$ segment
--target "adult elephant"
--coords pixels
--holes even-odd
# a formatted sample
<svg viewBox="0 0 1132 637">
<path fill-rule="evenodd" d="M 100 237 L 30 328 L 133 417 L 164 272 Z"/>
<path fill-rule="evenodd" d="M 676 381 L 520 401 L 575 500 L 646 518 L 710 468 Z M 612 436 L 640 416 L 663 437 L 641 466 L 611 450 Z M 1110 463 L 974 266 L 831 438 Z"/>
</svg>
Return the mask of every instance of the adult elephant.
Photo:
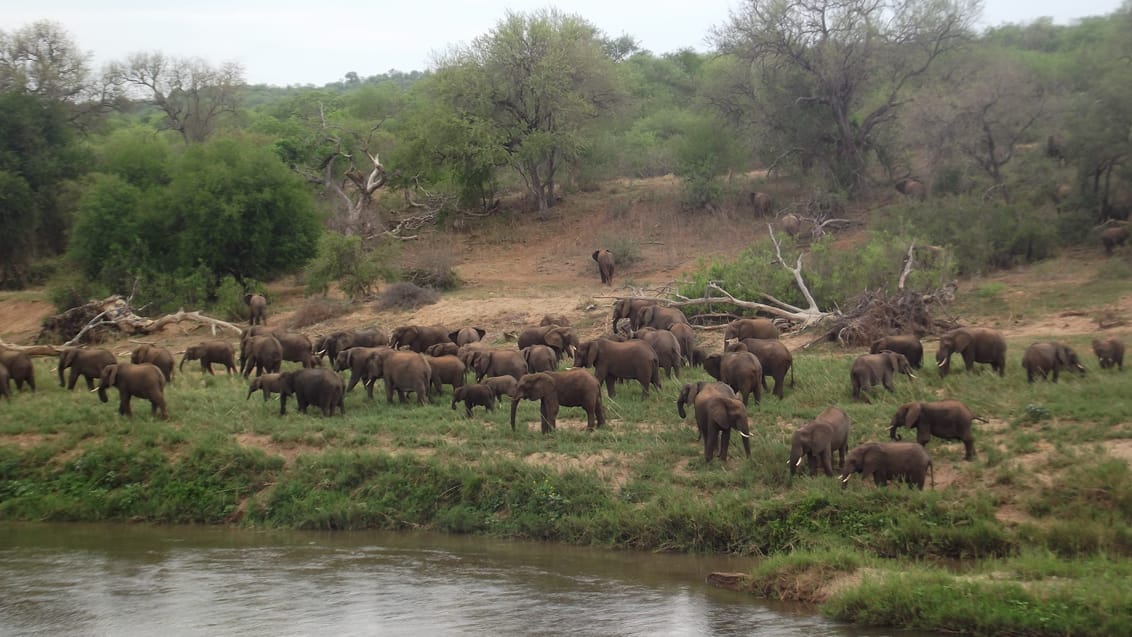
<svg viewBox="0 0 1132 637">
<path fill-rule="evenodd" d="M 844 467 L 851 424 L 851 419 L 843 410 L 835 406 L 829 406 L 814 419 L 795 430 L 792 435 L 789 465 L 791 476 L 794 476 L 804 460 L 808 461 L 810 475 L 816 474 L 818 467 L 828 476 L 833 476 L 832 457 L 835 450 L 839 453 L 839 469 Z"/>
<path fill-rule="evenodd" d="M 414 352 L 422 353 L 426 351 L 429 346 L 440 343 L 451 342 L 449 335 L 449 330 L 441 326 L 430 326 L 408 325 L 395 328 L 390 338 L 390 346 L 394 349 L 406 348 Z"/>
<path fill-rule="evenodd" d="M 151 414 L 155 415 L 159 413 L 162 419 L 168 419 L 168 413 L 164 395 L 165 377 L 162 371 L 155 365 L 148 363 L 135 364 L 129 363 L 113 363 L 103 367 L 100 372 L 100 383 L 97 389 L 100 401 L 104 403 L 109 402 L 105 391 L 111 387 L 117 388 L 119 395 L 119 415 L 132 416 L 130 405 L 132 396 L 136 396 L 151 401 Z"/>
<path fill-rule="evenodd" d="M 1101 369 L 1107 369 L 1115 366 L 1122 372 L 1123 361 L 1125 346 L 1121 340 L 1115 337 L 1110 337 L 1105 339 L 1093 339 L 1092 344 L 1092 348 L 1094 353 L 1098 359 L 1098 363 Z"/>
<path fill-rule="evenodd" d="M 281 373 L 269 373 L 258 376 L 250 381 L 246 400 L 250 398 L 255 391 L 262 391 L 264 402 L 267 402 L 273 393 L 278 394 L 281 390 Z"/>
<path fill-rule="evenodd" d="M 149 363 L 156 365 L 162 372 L 165 378 L 166 383 L 171 382 L 175 360 L 171 351 L 162 347 L 150 344 L 143 344 L 132 351 L 130 362 L 134 364 Z"/>
<path fill-rule="evenodd" d="M 619 320 L 626 319 L 630 320 L 630 328 L 634 330 L 638 328 L 637 320 L 638 314 L 644 307 L 655 305 L 659 302 L 657 299 L 643 298 L 624 298 L 616 300 L 613 307 L 611 330 L 616 332 L 617 328 L 617 324 Z"/>
<path fill-rule="evenodd" d="M 183 367 L 186 361 L 200 360 L 201 371 L 214 375 L 212 363 L 220 364 L 224 366 L 228 374 L 239 373 L 235 364 L 235 354 L 233 346 L 229 342 L 218 340 L 213 340 L 200 343 L 187 347 L 179 366 L 179 370 L 183 372 Z"/>
<path fill-rule="evenodd" d="M 894 186 L 896 190 L 907 197 L 923 201 L 926 197 L 926 187 L 924 183 L 918 179 L 910 177 L 906 177 L 896 182 Z"/>
<path fill-rule="evenodd" d="M 378 328 L 372 328 L 364 330 L 351 330 L 335 332 L 315 344 L 316 355 L 321 356 L 325 355 L 332 362 L 336 360 L 339 353 L 345 350 L 355 347 L 376 347 L 389 345 L 389 338 L 387 334 Z"/>
<path fill-rule="evenodd" d="M 779 225 L 783 232 L 784 232 L 792 238 L 797 236 L 801 230 L 801 221 L 798 216 L 792 213 L 788 213 L 779 219 Z"/>
<path fill-rule="evenodd" d="M 561 359 L 565 355 L 573 356 L 579 343 L 579 339 L 571 326 L 550 325 L 524 328 L 518 335 L 517 344 L 519 349 L 524 349 L 533 345 L 547 345 L 555 351 L 557 359 Z"/>
<path fill-rule="evenodd" d="M 320 365 L 320 359 L 316 356 L 313 344 L 309 337 L 299 332 L 275 331 L 270 334 L 280 343 L 282 354 L 282 360 L 300 363 L 303 368 L 312 368 Z"/>
<path fill-rule="evenodd" d="M 295 395 L 299 413 L 306 413 L 308 406 L 314 405 L 320 408 L 324 416 L 333 416 L 336 408 L 344 417 L 344 387 L 341 377 L 331 370 L 322 368 L 306 368 L 281 373 L 279 378 L 280 414 L 285 416 L 287 397 Z"/>
<path fill-rule="evenodd" d="M 118 362 L 116 356 L 108 350 L 101 348 L 76 348 L 63 351 L 59 356 L 58 365 L 58 375 L 60 386 L 72 391 L 80 375 L 84 377 L 88 389 L 94 389 L 94 381 L 99 378 L 104 367 Z M 68 381 L 64 385 L 64 372 L 70 370 Z"/>
<path fill-rule="evenodd" d="M 442 384 L 449 384 L 454 390 L 465 385 L 466 366 L 458 357 L 451 355 L 438 357 L 428 356 L 424 357 L 430 368 L 431 374 L 431 386 L 439 396 L 442 392 Z"/>
<path fill-rule="evenodd" d="M 1124 245 L 1128 238 L 1129 234 L 1128 229 L 1124 226 L 1105 228 L 1101 233 L 1102 244 L 1105 250 L 1107 256 L 1111 256 L 1114 249 L 1118 246 Z"/>
<path fill-rule="evenodd" d="M 1039 375 L 1044 379 L 1052 373 L 1051 381 L 1057 383 L 1061 369 L 1072 370 L 1083 376 L 1086 372 L 1086 368 L 1082 365 L 1076 352 L 1070 346 L 1057 342 L 1032 343 L 1024 352 L 1021 363 L 1027 374 L 1027 381 L 1033 384 L 1035 375 Z"/>
<path fill-rule="evenodd" d="M 743 318 L 731 321 L 726 328 L 724 335 L 724 344 L 733 339 L 741 340 L 750 338 L 757 339 L 779 339 L 780 331 L 770 319 L 762 318 Z"/>
<path fill-rule="evenodd" d="M 246 379 L 254 368 L 257 377 L 265 373 L 277 373 L 281 371 L 281 365 L 283 358 L 283 349 L 279 340 L 272 334 L 249 337 L 242 345 L 243 359 L 241 373 Z"/>
<path fill-rule="evenodd" d="M 931 484 L 934 489 L 934 472 L 931 459 L 923 447 L 919 444 L 898 442 L 880 443 L 872 442 L 855 447 L 847 455 L 841 475 L 842 488 L 846 488 L 848 481 L 855 474 L 861 474 L 863 478 L 872 477 L 877 486 L 885 486 L 891 480 L 900 480 L 923 491 L 926 477 L 931 472 Z"/>
<path fill-rule="evenodd" d="M 651 327 L 662 330 L 669 330 L 675 323 L 688 323 L 687 319 L 683 312 L 676 308 L 654 305 L 644 307 L 639 310 L 637 316 L 636 325 L 632 328 L 634 331 L 646 327 Z"/>
<path fill-rule="evenodd" d="M 950 372 L 950 359 L 952 354 L 957 353 L 962 356 L 967 371 L 972 372 L 975 363 L 990 364 L 993 371 L 997 371 L 1001 377 L 1005 375 L 1006 342 L 1001 332 L 990 328 L 971 327 L 953 329 L 941 336 L 936 356 L 937 366 L 942 377 Z"/>
<path fill-rule="evenodd" d="M 745 406 L 739 399 L 727 397 L 710 392 L 700 392 L 693 403 L 698 427 L 703 440 L 705 462 L 709 463 L 716 454 L 718 444 L 718 454 L 721 461 L 726 462 L 730 442 L 731 430 L 736 430 L 742 438 L 742 442 L 746 456 L 750 459 L 750 438 L 749 421 Z"/>
<path fill-rule="evenodd" d="M 774 387 L 773 394 L 781 400 L 784 396 L 784 388 L 786 375 L 789 371 L 791 378 L 791 387 L 794 387 L 795 381 L 793 371 L 793 357 L 789 349 L 780 339 L 744 339 L 728 346 L 729 351 L 741 346 L 758 358 L 763 370 L 762 383 L 763 390 L 768 390 L 766 378 L 774 378 Z"/>
<path fill-rule="evenodd" d="M 770 215 L 773 209 L 773 200 L 769 193 L 759 191 L 755 191 L 748 194 L 749 202 L 756 216 L 764 217 Z"/>
<path fill-rule="evenodd" d="M 683 360 L 682 349 L 676 335 L 669 331 L 644 327 L 632 333 L 631 337 L 648 343 L 657 354 L 659 367 L 665 371 L 667 378 L 671 379 L 674 371 L 677 378 L 679 378 Z"/>
<path fill-rule="evenodd" d="M 368 361 L 368 373 L 374 379 L 383 379 L 385 386 L 387 403 L 392 404 L 393 391 L 397 391 L 401 404 L 406 402 L 405 394 L 409 392 L 416 393 L 418 404 L 423 405 L 431 400 L 429 389 L 431 385 L 431 367 L 428 363 L 427 357 L 420 353 L 389 350 L 370 357 Z"/>
<path fill-rule="evenodd" d="M 392 350 L 386 346 L 376 347 L 353 347 L 339 352 L 333 363 L 333 369 L 337 372 L 350 370 L 350 378 L 344 391 L 349 392 L 361 381 L 367 391 L 367 397 L 373 398 L 373 385 L 376 379 L 370 375 L 369 358 Z"/>
<path fill-rule="evenodd" d="M 677 339 L 680 345 L 681 353 L 684 359 L 686 365 L 693 366 L 693 354 L 695 350 L 695 334 L 693 329 L 689 323 L 674 323 L 668 329 Z"/>
<path fill-rule="evenodd" d="M 933 402 L 917 401 L 906 403 L 897 409 L 890 423 L 889 431 L 891 440 L 901 440 L 897 429 L 902 426 L 916 429 L 917 433 L 916 441 L 921 445 L 926 446 L 933 436 L 945 440 L 961 440 L 965 448 L 965 460 L 972 460 L 975 454 L 973 442 L 972 425 L 973 420 L 987 421 L 977 416 L 963 403 L 957 400 L 942 400 Z"/>
<path fill-rule="evenodd" d="M 704 370 L 714 378 L 731 386 L 741 397 L 744 405 L 748 405 L 749 397 L 753 392 L 756 404 L 761 403 L 761 388 L 763 377 L 763 370 L 758 358 L 753 354 L 747 351 L 735 351 L 708 355 L 704 362 Z"/>
<path fill-rule="evenodd" d="M 608 285 L 612 285 L 615 265 L 615 261 L 613 253 L 606 249 L 600 249 L 592 252 L 592 259 L 597 263 L 602 284 Z"/>
<path fill-rule="evenodd" d="M 248 293 L 243 295 L 243 300 L 249 309 L 249 325 L 266 325 L 266 314 L 267 300 L 265 296 L 261 294 L 256 294 Z"/>
<path fill-rule="evenodd" d="M 593 431 L 596 427 L 604 425 L 605 421 L 599 380 L 581 368 L 562 371 L 544 372 L 523 375 L 519 380 L 511 396 L 510 424 L 513 431 L 515 430 L 517 407 L 522 400 L 539 400 L 541 430 L 543 434 L 556 430 L 556 417 L 560 407 L 581 407 L 587 414 L 587 431 Z"/>
<path fill-rule="evenodd" d="M 520 350 L 527 367 L 527 373 L 535 373 L 547 371 L 553 371 L 557 369 L 559 358 L 555 351 L 551 347 L 544 345 L 531 345 Z"/>
<path fill-rule="evenodd" d="M 855 399 L 861 399 L 863 391 L 867 391 L 877 384 L 881 384 L 890 392 L 894 392 L 893 379 L 894 375 L 898 373 L 906 374 L 909 378 L 916 378 L 906 357 L 896 352 L 887 351 L 877 354 L 870 354 L 859 356 L 852 364 L 850 374 L 851 378 L 852 394 Z M 866 395 L 865 400 L 869 402 Z"/>
<path fill-rule="evenodd" d="M 881 337 L 873 341 L 870 346 L 870 354 L 876 354 L 885 351 L 890 351 L 903 354 L 913 368 L 918 369 L 922 368 L 923 352 L 923 347 L 919 338 L 914 334 L 899 334 Z"/>
<path fill-rule="evenodd" d="M 487 332 L 483 329 L 478 327 L 464 327 L 449 333 L 448 338 L 450 341 L 458 346 L 481 341 Z"/>
<path fill-rule="evenodd" d="M 683 386 L 676 402 L 678 415 L 683 419 L 687 416 L 685 405 L 693 405 L 696 397 L 702 392 L 706 392 L 731 398 L 738 398 L 733 388 L 723 382 L 700 381 L 695 383 L 688 383 Z"/>
<path fill-rule="evenodd" d="M 7 368 L 11 382 L 15 384 L 18 391 L 22 391 L 25 382 L 33 393 L 36 389 L 35 382 L 34 365 L 31 358 L 26 352 L 0 347 L 0 364 Z"/>
<path fill-rule="evenodd" d="M 655 351 L 645 341 L 633 340 L 623 342 L 601 339 L 590 342 L 586 352 L 586 366 L 595 368 L 594 374 L 598 380 L 599 384 L 604 383 L 610 399 L 615 397 L 617 379 L 635 379 L 641 384 L 643 397 L 647 398 L 650 386 L 655 386 L 659 391 L 662 387 L 659 376 L 659 360 Z"/>
<path fill-rule="evenodd" d="M 477 383 L 482 381 L 485 377 L 498 376 L 511 376 L 518 380 L 528 372 L 526 361 L 521 351 L 517 350 L 493 349 L 473 351 L 470 358 L 471 366 L 475 373 Z"/>
</svg>

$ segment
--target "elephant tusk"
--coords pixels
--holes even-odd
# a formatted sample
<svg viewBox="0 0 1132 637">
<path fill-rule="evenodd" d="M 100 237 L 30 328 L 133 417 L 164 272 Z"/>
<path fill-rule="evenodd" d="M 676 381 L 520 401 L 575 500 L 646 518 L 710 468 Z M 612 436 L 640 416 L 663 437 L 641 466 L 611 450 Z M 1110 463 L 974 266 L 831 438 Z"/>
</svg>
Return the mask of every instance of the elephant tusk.
<svg viewBox="0 0 1132 637">
<path fill-rule="evenodd" d="M 914 374 L 912 373 L 908 373 L 909 377 L 913 379 L 915 379 L 918 377 Z"/>
<path fill-rule="evenodd" d="M 98 391 L 100 388 L 98 387 L 96 387 L 89 390 L 90 393 L 94 393 Z"/>
<path fill-rule="evenodd" d="M 795 467 L 800 467 L 803 461 L 804 457 L 799 457 L 797 461 L 794 464 Z"/>
<path fill-rule="evenodd" d="M 942 360 L 937 363 L 937 368 L 942 368 L 946 362 L 946 358 L 945 360 Z"/>
<path fill-rule="evenodd" d="M 751 438 L 751 435 L 743 432 L 741 431 L 737 432 L 744 438 L 748 438 L 747 439 Z"/>
<path fill-rule="evenodd" d="M 852 476 L 853 475 L 852 473 L 845 476 L 841 479 L 841 484 L 846 484 Z"/>
</svg>

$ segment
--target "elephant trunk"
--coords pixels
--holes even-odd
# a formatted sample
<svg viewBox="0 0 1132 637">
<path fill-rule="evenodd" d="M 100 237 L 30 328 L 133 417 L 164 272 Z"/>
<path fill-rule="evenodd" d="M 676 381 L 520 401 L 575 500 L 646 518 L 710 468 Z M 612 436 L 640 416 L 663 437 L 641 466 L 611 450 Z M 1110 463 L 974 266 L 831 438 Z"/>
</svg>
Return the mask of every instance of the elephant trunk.
<svg viewBox="0 0 1132 637">
<path fill-rule="evenodd" d="M 515 431 L 515 427 L 517 407 L 522 397 L 519 391 L 517 389 L 516 392 L 511 399 L 510 420 L 510 424 L 513 431 Z"/>
<path fill-rule="evenodd" d="M 891 440 L 899 441 L 903 439 L 897 430 L 901 425 L 898 423 L 893 423 L 890 427 L 889 432 Z"/>
<path fill-rule="evenodd" d="M 186 356 L 183 356 L 182 360 L 180 363 L 179 367 L 179 371 L 183 372 L 183 366 L 185 362 L 188 358 L 187 354 Z"/>
<path fill-rule="evenodd" d="M 844 489 L 847 487 L 847 484 L 851 477 L 852 477 L 853 473 L 848 473 L 843 475 L 841 479 L 841 488 Z"/>
<path fill-rule="evenodd" d="M 102 403 L 108 402 L 108 397 L 106 393 L 106 387 L 107 387 L 105 383 L 100 383 L 96 390 L 98 394 L 99 398 Z"/>
<path fill-rule="evenodd" d="M 678 412 L 681 419 L 683 419 L 687 416 L 685 408 L 685 401 L 682 399 L 677 401 Z"/>
</svg>

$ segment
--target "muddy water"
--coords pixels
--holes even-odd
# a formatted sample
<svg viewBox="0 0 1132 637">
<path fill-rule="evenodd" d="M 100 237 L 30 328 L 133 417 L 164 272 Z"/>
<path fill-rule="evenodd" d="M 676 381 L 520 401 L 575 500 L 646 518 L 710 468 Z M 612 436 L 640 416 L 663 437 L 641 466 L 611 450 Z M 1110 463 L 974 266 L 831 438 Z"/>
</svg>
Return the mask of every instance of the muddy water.
<svg viewBox="0 0 1132 637">
<path fill-rule="evenodd" d="M 705 585 L 705 575 L 714 570 L 746 570 L 751 562 L 605 551 L 474 538 L 415 534 L 269 532 L 179 527 L 163 528 L 110 525 L 0 525 L 0 635 L 595 635 L 776 635 L 886 635 L 896 631 L 860 631 L 831 622 L 801 607 L 768 603 Z"/>
</svg>

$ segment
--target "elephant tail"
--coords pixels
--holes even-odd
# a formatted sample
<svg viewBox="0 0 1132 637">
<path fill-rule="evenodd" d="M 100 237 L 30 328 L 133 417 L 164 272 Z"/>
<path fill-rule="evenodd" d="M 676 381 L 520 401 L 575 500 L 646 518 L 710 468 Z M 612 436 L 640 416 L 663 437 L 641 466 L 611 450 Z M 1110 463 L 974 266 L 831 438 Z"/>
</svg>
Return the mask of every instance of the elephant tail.
<svg viewBox="0 0 1132 637">
<path fill-rule="evenodd" d="M 934 470 L 932 461 L 929 459 L 927 467 L 930 477 L 930 484 L 933 491 L 935 487 L 934 480 Z"/>
<path fill-rule="evenodd" d="M 794 366 L 791 361 L 790 369 L 791 375 L 791 383 L 790 385 L 792 389 L 793 387 L 794 389 L 795 385 Z"/>
</svg>

